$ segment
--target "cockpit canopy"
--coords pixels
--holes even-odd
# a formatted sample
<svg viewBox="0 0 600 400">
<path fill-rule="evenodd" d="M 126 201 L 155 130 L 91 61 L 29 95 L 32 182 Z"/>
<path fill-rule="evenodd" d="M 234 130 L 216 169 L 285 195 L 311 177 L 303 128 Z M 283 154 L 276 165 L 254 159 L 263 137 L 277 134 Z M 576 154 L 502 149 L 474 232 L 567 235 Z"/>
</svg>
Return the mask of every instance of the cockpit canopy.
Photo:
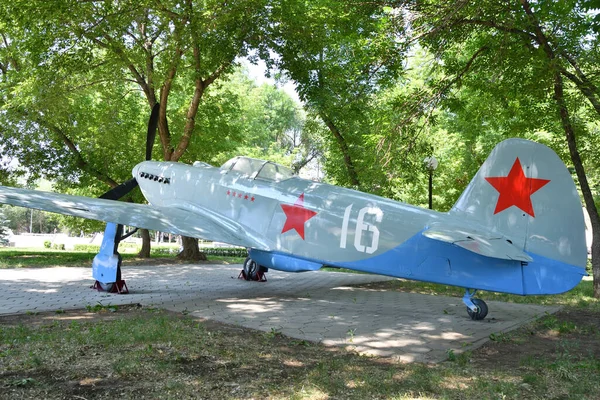
<svg viewBox="0 0 600 400">
<path fill-rule="evenodd" d="M 294 174 L 292 169 L 279 164 L 268 161 L 251 158 L 249 157 L 239 156 L 229 160 L 220 167 L 222 170 L 229 171 L 234 171 L 244 175 L 246 175 L 253 179 L 261 179 L 276 182 L 291 178 Z"/>
</svg>

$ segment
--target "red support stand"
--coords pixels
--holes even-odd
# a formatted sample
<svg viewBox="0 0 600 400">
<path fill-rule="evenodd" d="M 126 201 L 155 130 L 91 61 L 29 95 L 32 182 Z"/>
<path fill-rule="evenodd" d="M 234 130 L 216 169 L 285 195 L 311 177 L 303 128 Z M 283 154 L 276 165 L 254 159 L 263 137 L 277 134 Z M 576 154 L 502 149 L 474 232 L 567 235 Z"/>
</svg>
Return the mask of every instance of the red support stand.
<svg viewBox="0 0 600 400">
<path fill-rule="evenodd" d="M 255 279 L 248 279 L 246 274 L 244 270 L 242 270 L 237 278 L 240 279 L 251 281 L 265 282 L 267 281 L 266 274 L 263 272 L 257 272 L 254 278 Z"/>
<path fill-rule="evenodd" d="M 108 293 L 127 294 L 129 293 L 128 288 L 125 282 L 125 280 L 119 280 L 115 282 L 114 282 L 111 287 L 108 291 L 106 291 Z M 101 292 L 105 291 L 101 285 L 100 281 L 95 281 L 94 285 L 89 288 L 91 288 Z"/>
</svg>

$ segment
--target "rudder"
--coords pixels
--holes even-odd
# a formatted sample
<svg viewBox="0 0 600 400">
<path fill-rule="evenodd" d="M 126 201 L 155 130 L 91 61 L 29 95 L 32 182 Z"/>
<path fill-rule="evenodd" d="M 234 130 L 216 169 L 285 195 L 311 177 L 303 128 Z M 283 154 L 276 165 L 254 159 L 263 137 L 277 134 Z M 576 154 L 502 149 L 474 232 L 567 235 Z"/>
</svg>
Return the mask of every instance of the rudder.
<svg viewBox="0 0 600 400">
<path fill-rule="evenodd" d="M 528 253 L 567 264 L 584 268 L 587 260 L 587 252 L 583 211 L 579 195 L 569 171 L 554 151 L 544 145 L 523 139 L 508 139 L 498 144 L 484 163 L 449 213 L 469 220 L 488 229 L 501 233 L 511 240 L 514 245 Z"/>
</svg>

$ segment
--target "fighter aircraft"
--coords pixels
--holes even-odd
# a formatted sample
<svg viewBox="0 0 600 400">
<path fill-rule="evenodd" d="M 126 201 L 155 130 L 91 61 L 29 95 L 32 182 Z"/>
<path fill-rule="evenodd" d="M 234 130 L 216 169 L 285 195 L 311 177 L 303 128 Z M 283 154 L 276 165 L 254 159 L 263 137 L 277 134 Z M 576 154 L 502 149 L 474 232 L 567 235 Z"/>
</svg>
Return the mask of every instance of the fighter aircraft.
<svg viewBox="0 0 600 400">
<path fill-rule="evenodd" d="M 235 157 L 218 168 L 199 161 L 191 165 L 174 162 L 150 161 L 156 126 L 154 114 L 149 123 L 146 160 L 133 167 L 133 179 L 110 191 L 98 199 L 0 186 L 0 202 L 108 222 L 101 250 L 93 264 L 93 277 L 104 286 L 122 281 L 117 245 L 122 238 L 122 224 L 248 247 L 250 256 L 244 265 L 244 278 L 261 279 L 269 268 L 291 272 L 314 271 L 325 265 L 389 276 L 465 287 L 463 301 L 472 320 L 481 320 L 487 315 L 488 307 L 484 301 L 473 296 L 478 289 L 522 295 L 556 294 L 568 291 L 579 283 L 584 275 L 587 256 L 582 205 L 570 173 L 557 155 L 546 146 L 522 139 L 508 139 L 498 144 L 450 211 L 436 212 L 353 190 L 302 179 L 294 175 L 289 168 L 272 162 L 245 157 Z M 115 201 L 138 185 L 147 201 L 147 205 Z"/>
</svg>

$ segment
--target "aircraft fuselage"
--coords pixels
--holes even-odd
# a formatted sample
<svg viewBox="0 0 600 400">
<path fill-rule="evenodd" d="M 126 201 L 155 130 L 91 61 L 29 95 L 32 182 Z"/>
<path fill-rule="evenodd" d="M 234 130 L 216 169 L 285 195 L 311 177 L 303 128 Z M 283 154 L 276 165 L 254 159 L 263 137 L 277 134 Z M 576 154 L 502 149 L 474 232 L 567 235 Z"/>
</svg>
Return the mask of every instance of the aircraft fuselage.
<svg viewBox="0 0 600 400">
<path fill-rule="evenodd" d="M 557 293 L 570 289 L 580 276 L 549 284 L 540 280 L 545 272 L 535 270 L 535 263 L 484 257 L 453 245 L 430 239 L 419 233 L 438 222 L 449 224 L 459 230 L 480 232 L 483 237 L 498 237 L 477 224 L 451 215 L 413 206 L 353 190 L 294 177 L 279 182 L 266 180 L 202 164 L 194 166 L 168 162 L 144 162 L 137 165 L 133 172 L 146 199 L 154 206 L 171 207 L 190 211 L 191 219 L 197 206 L 212 210 L 216 217 L 222 216 L 235 221 L 244 226 L 250 234 L 259 237 L 269 245 L 269 251 L 250 250 L 250 256 L 262 265 L 286 271 L 314 270 L 327 265 L 391 276 L 442 283 L 459 286 L 520 294 Z M 531 272 L 536 283 L 525 289 L 523 275 Z"/>
</svg>

